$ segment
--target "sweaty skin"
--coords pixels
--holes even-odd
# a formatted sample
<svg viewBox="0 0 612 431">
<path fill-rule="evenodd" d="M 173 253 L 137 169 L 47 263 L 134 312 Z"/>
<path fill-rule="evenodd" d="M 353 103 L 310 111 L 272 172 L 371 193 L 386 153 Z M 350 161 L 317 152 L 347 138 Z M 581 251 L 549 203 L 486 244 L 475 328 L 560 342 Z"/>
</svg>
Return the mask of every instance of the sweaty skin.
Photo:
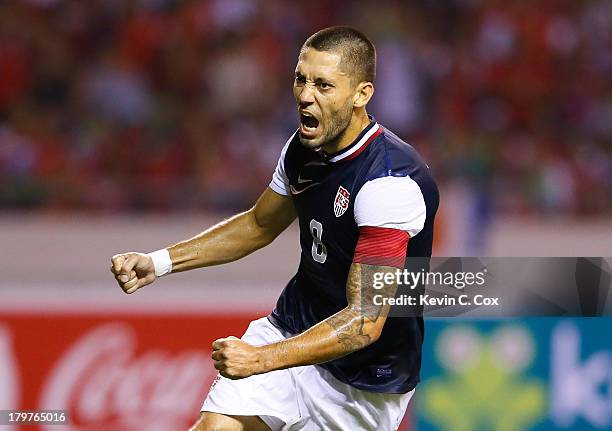
<svg viewBox="0 0 612 431">
<path fill-rule="evenodd" d="M 313 134 L 305 135 L 303 125 L 300 126 L 300 142 L 305 146 L 312 149 L 321 148 L 326 152 L 331 154 L 339 151 L 349 145 L 370 122 L 365 107 L 373 95 L 374 90 L 372 82 L 364 82 L 354 83 L 350 74 L 342 68 L 342 59 L 339 54 L 332 52 L 323 52 L 312 48 L 308 48 L 301 51 L 295 71 L 295 78 L 293 90 L 299 114 L 306 113 L 313 116 L 319 121 L 319 125 Z"/>
</svg>

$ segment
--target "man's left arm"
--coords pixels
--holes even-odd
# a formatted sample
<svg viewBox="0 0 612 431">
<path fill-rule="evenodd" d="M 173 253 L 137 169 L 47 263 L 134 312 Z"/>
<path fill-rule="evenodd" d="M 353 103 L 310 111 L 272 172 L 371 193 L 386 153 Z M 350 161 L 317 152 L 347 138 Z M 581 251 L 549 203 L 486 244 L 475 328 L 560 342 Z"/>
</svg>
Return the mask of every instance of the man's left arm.
<svg viewBox="0 0 612 431">
<path fill-rule="evenodd" d="M 393 283 L 379 283 L 383 286 L 379 289 L 374 289 L 374 276 L 378 280 L 384 280 L 384 273 L 395 272 L 397 268 L 393 267 L 353 263 L 350 269 L 346 287 L 348 306 L 298 335 L 279 342 L 258 347 L 252 346 L 234 337 L 217 340 L 213 344 L 213 357 L 215 366 L 223 376 L 236 379 L 280 369 L 326 362 L 339 358 L 366 347 L 376 341 L 380 336 L 389 312 L 389 305 L 374 300 L 375 295 L 387 298 L 394 296 L 397 285 Z"/>
</svg>

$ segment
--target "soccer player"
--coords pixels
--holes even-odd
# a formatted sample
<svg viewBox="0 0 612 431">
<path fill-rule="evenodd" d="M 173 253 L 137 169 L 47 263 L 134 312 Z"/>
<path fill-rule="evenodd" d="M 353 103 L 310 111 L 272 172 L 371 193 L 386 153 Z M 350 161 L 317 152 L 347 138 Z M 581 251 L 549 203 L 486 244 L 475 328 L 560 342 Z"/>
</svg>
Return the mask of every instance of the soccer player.
<svg viewBox="0 0 612 431">
<path fill-rule="evenodd" d="M 230 337 L 214 341 L 212 357 L 220 374 L 202 406 L 202 414 L 192 430 L 393 430 L 398 427 L 419 379 L 424 324 L 421 317 L 388 317 L 389 305 L 374 305 L 373 274 L 393 272 L 413 257 L 430 257 L 434 219 L 438 204 L 438 191 L 428 167 L 415 150 L 367 114 L 366 107 L 374 92 L 376 54 L 373 44 L 360 31 L 347 27 L 333 27 L 319 31 L 306 40 L 299 54 L 293 89 L 300 119 L 299 127 L 284 146 L 270 184 L 252 208 L 176 245 L 148 254 L 132 252 L 113 256 L 111 269 L 124 292 L 131 293 L 166 274 L 235 261 L 272 242 L 298 216 L 300 232 L 301 259 L 297 273 L 287 284 L 270 316 L 252 322 L 241 339 Z M 392 282 L 386 294 L 392 295 L 396 287 Z"/>
</svg>

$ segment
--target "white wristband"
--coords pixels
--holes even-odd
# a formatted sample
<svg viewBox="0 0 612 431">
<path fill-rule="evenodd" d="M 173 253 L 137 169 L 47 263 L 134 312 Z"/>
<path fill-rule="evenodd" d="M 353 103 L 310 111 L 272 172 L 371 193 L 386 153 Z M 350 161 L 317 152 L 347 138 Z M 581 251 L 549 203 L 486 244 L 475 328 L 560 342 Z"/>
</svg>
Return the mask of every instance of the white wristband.
<svg viewBox="0 0 612 431">
<path fill-rule="evenodd" d="M 147 254 L 147 255 L 151 257 L 153 261 L 156 276 L 159 277 L 168 274 L 172 271 L 172 261 L 169 254 L 168 250 L 164 248 Z"/>
</svg>

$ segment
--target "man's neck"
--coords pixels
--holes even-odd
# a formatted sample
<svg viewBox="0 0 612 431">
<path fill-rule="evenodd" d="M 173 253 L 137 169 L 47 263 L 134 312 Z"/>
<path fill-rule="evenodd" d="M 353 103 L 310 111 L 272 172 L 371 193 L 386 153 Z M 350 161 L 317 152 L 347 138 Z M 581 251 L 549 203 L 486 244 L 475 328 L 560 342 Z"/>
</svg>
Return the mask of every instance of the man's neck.
<svg viewBox="0 0 612 431">
<path fill-rule="evenodd" d="M 360 111 L 354 112 L 350 123 L 340 138 L 336 141 L 327 143 L 323 145 L 323 150 L 328 154 L 333 154 L 338 152 L 349 146 L 366 127 L 370 124 L 370 120 L 365 109 L 361 109 Z"/>
</svg>

